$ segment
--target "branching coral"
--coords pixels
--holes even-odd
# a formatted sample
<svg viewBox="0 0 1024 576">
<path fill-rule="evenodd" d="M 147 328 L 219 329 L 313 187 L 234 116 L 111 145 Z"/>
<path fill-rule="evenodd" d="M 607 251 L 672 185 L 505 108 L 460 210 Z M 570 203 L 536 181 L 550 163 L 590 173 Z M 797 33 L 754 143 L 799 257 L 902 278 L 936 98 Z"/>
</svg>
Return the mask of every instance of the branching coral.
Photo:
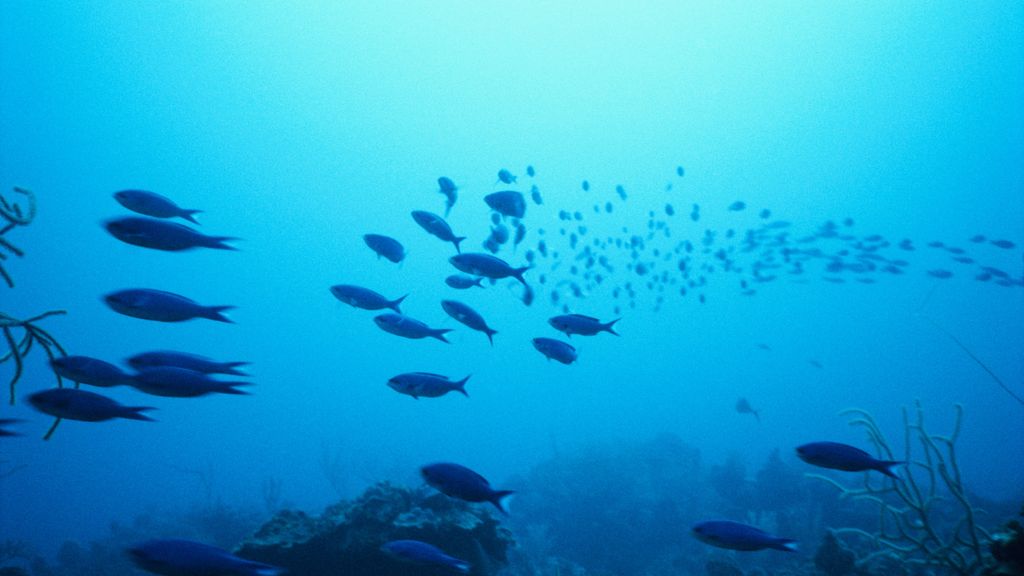
<svg viewBox="0 0 1024 576">
<path fill-rule="evenodd" d="M 25 196 L 26 202 L 24 210 L 21 204 L 10 201 L 0 194 L 0 276 L 10 288 L 14 286 L 13 280 L 2 264 L 8 257 L 4 250 L 20 258 L 25 254 L 12 243 L 4 238 L 5 234 L 17 227 L 29 225 L 34 219 L 36 212 L 35 196 L 31 191 L 16 187 L 12 190 L 17 194 Z"/>
<path fill-rule="evenodd" d="M 961 405 L 955 405 L 955 418 L 952 432 L 949 436 L 934 435 L 926 431 L 922 406 L 916 401 L 913 411 L 903 408 L 904 435 L 902 460 L 907 463 L 898 480 L 882 479 L 880 484 L 872 482 L 875 475 L 865 473 L 863 488 L 849 488 L 826 476 L 812 475 L 835 486 L 843 496 L 873 502 L 879 508 L 879 522 L 877 531 L 873 533 L 857 528 L 840 528 L 835 533 L 862 536 L 876 547 L 876 551 L 858 563 L 865 565 L 877 559 L 894 556 L 906 565 L 922 565 L 942 568 L 957 574 L 976 574 L 988 561 L 985 548 L 991 536 L 977 521 L 977 511 L 971 504 L 964 486 L 955 450 L 964 412 Z M 842 413 L 852 418 L 849 424 L 864 428 L 881 457 L 890 460 L 899 459 L 872 416 L 864 410 L 852 409 Z"/>
</svg>

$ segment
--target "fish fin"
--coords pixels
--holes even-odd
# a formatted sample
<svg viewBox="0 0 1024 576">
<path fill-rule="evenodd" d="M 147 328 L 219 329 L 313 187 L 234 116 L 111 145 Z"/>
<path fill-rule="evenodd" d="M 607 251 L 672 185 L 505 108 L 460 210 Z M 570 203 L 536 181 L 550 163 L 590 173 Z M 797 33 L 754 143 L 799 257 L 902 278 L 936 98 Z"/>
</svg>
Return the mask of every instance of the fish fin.
<svg viewBox="0 0 1024 576">
<path fill-rule="evenodd" d="M 445 338 L 445 334 L 452 331 L 452 329 L 438 329 L 431 332 L 430 336 L 435 338 L 441 341 L 447 343 L 451 343 Z"/>
<path fill-rule="evenodd" d="M 498 331 L 491 329 L 486 329 L 485 332 L 488 338 L 491 345 L 492 347 L 493 345 L 493 335 L 497 333 Z"/>
<path fill-rule="evenodd" d="M 757 422 L 760 423 L 759 411 L 752 410 L 752 414 L 753 414 Z"/>
<path fill-rule="evenodd" d="M 462 394 L 468 398 L 469 397 L 468 393 L 465 389 L 465 385 L 471 376 L 472 375 L 467 375 L 466 377 L 459 381 L 455 383 L 455 389 Z"/>
<path fill-rule="evenodd" d="M 247 377 L 249 375 L 238 368 L 249 365 L 252 363 L 251 362 L 245 361 L 232 361 L 222 363 L 223 367 L 223 374 Z"/>
<path fill-rule="evenodd" d="M 525 266 L 523 267 L 517 268 L 513 270 L 513 277 L 520 281 L 524 286 L 528 286 L 523 276 L 524 273 L 532 268 L 532 266 Z"/>
<path fill-rule="evenodd" d="M 241 238 L 225 236 L 211 236 L 207 238 L 206 247 L 225 250 L 235 251 L 239 250 L 232 246 L 225 244 L 224 242 L 241 240 Z"/>
<path fill-rule="evenodd" d="M 194 215 L 202 212 L 202 210 L 190 209 L 182 210 L 182 212 L 178 215 L 182 218 L 197 225 L 201 225 L 194 217 Z"/>
<path fill-rule="evenodd" d="M 125 407 L 124 412 L 119 416 L 126 419 L 154 422 L 153 418 L 141 413 L 142 411 L 153 410 L 157 408 L 151 407 Z"/>
<path fill-rule="evenodd" d="M 484 288 L 483 283 L 483 278 L 481 277 L 477 277 L 475 282 L 473 282 L 473 285 L 483 288 Z"/>
<path fill-rule="evenodd" d="M 779 550 L 790 552 L 799 552 L 799 544 L 796 540 L 780 538 L 773 543 L 772 548 Z"/>
<path fill-rule="evenodd" d="M 602 326 L 602 330 L 606 331 L 612 334 L 617 336 L 619 335 L 613 328 L 616 323 L 622 319 L 618 318 L 603 325 Z"/>
<path fill-rule="evenodd" d="M 879 461 L 876 470 L 894 479 L 899 479 L 899 477 L 893 470 L 893 468 L 906 464 L 902 461 Z"/>
<path fill-rule="evenodd" d="M 515 494 L 515 491 L 509 490 L 501 490 L 493 492 L 489 500 L 503 515 L 508 515 L 508 511 L 505 504 L 506 500 Z"/>
<path fill-rule="evenodd" d="M 232 382 L 220 382 L 221 386 L 216 389 L 217 392 L 235 395 L 250 395 L 250 393 L 246 391 L 237 389 L 236 386 L 247 386 L 252 384 L 248 382 L 244 382 L 234 381 Z"/>
<path fill-rule="evenodd" d="M 395 300 L 388 303 L 388 307 L 393 310 L 397 313 L 401 314 L 400 305 L 408 296 L 407 294 Z"/>
<path fill-rule="evenodd" d="M 467 238 L 465 237 L 454 237 L 453 242 L 456 248 L 457 252 L 457 253 L 461 254 L 461 250 L 460 246 L 461 242 L 465 240 Z"/>
<path fill-rule="evenodd" d="M 234 323 L 233 321 L 222 314 L 224 311 L 235 308 L 235 306 L 227 305 L 222 306 L 214 306 L 206 307 L 202 315 L 202 317 L 213 320 L 228 323 Z"/>
</svg>

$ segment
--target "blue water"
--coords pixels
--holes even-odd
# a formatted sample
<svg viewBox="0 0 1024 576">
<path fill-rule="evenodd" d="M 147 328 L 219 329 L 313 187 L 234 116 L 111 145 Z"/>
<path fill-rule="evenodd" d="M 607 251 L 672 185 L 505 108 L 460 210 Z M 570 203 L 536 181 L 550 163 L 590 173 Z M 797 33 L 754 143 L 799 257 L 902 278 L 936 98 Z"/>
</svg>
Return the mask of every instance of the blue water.
<svg viewBox="0 0 1024 576">
<path fill-rule="evenodd" d="M 266 479 L 280 478 L 285 501 L 311 511 L 382 478 L 416 485 L 418 465 L 439 460 L 461 461 L 500 483 L 563 450 L 675 432 L 714 464 L 734 452 L 759 465 L 770 451 L 824 438 L 868 447 L 863 433 L 837 414 L 852 405 L 871 411 L 894 437 L 901 431 L 900 408 L 920 399 L 935 430 L 948 430 L 955 402 L 965 407 L 959 453 L 965 480 L 977 495 L 1019 503 L 1024 494 L 1024 410 L 941 330 L 954 335 L 1019 395 L 1024 393 L 1024 289 L 1020 288 L 1024 213 L 1024 4 L 777 4 L 596 3 L 405 2 L 276 4 L 119 2 L 61 3 L 6 2 L 0 5 L 0 193 L 21 185 L 37 193 L 38 219 L 8 235 L 27 255 L 2 261 L 17 287 L 0 286 L 0 311 L 22 318 L 55 308 L 69 313 L 43 322 L 70 352 L 115 361 L 148 349 L 182 349 L 223 359 L 253 361 L 252 397 L 150 398 L 127 388 L 108 392 L 124 404 L 157 406 L 157 422 L 63 423 L 50 442 L 40 441 L 51 421 L 28 408 L 23 396 L 53 384 L 40 350 L 29 355 L 15 406 L 0 407 L 0 417 L 23 418 L 22 437 L 0 441 L 0 471 L 19 469 L 0 481 L 0 539 L 24 540 L 48 554 L 66 540 L 88 541 L 144 511 L 178 510 L 211 491 L 232 502 L 257 501 Z M 754 229 L 762 207 L 792 224 L 792 237 L 811 234 L 826 220 L 854 219 L 852 233 L 914 240 L 914 252 L 886 251 L 911 263 L 903 276 L 874 273 L 875 284 L 826 282 L 820 264 L 800 278 L 785 276 L 742 296 L 738 276 L 717 270 L 684 298 L 674 284 L 661 293 L 628 269 L 628 252 L 609 250 L 617 269 L 580 299 L 561 294 L 572 311 L 620 321 L 617 336 L 574 337 L 580 361 L 569 367 L 547 362 L 529 344 L 534 336 L 559 336 L 545 321 L 562 310 L 549 296 L 574 262 L 557 211 L 582 211 L 590 239 L 646 234 L 649 210 L 673 232 L 647 243 L 668 251 L 680 240 L 700 241 L 705 230 Z M 491 220 L 482 196 L 493 191 L 500 167 L 518 174 L 522 193 L 536 183 L 546 203 L 527 207 L 525 244 L 500 254 L 518 266 L 542 236 L 560 251 L 560 268 L 549 259 L 527 274 L 538 300 L 526 308 L 506 282 L 459 294 L 443 285 L 453 248 L 424 233 L 408 215 L 412 209 L 445 210 L 435 179 L 448 175 L 461 187 L 449 221 L 471 251 L 480 251 Z M 99 224 L 127 213 L 110 195 L 126 187 L 153 190 L 201 213 L 202 232 L 240 237 L 239 251 L 159 252 L 119 243 Z M 232 304 L 235 326 L 204 321 L 162 325 L 117 315 L 102 304 L 101 295 L 132 286 L 172 290 L 207 304 Z M 410 293 L 402 309 L 434 326 L 454 328 L 450 344 L 400 339 L 373 326 L 372 314 L 335 301 L 327 287 L 340 283 L 362 284 L 394 297 Z M 469 395 L 413 400 L 386 388 L 388 377 L 411 370 L 466 376 Z M 475 306 L 498 331 L 494 346 L 446 316 L 437 302 L 452 296 Z M 410 252 L 401 266 L 377 259 L 361 241 L 367 231 L 396 236 Z M 977 265 L 997 266 L 1019 282 L 1009 288 L 974 280 Z M 966 248 L 979 264 L 962 266 L 928 241 Z M 762 424 L 733 410 L 742 395 L 761 411 Z M 635 309 L 611 290 L 630 280 L 636 289 Z M 975 235 L 1013 240 L 1013 250 L 967 241 Z M 323 472 L 325 457 L 341 463 L 333 485 Z M 955 272 L 949 280 L 926 274 L 938 267 Z M 700 223 L 688 218 L 693 203 L 701 204 Z M 748 203 L 744 212 L 726 210 L 737 199 Z M 622 203 L 613 190 L 620 183 L 630 196 Z M 592 210 L 611 200 L 614 213 Z"/>
</svg>

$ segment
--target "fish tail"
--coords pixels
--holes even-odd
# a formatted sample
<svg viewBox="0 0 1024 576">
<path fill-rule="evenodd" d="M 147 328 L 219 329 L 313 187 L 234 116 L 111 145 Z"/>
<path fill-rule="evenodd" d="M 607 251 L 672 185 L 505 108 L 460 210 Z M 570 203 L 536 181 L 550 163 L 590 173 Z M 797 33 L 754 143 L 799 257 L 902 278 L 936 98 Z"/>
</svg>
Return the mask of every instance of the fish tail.
<svg viewBox="0 0 1024 576">
<path fill-rule="evenodd" d="M 217 321 L 228 323 L 234 323 L 234 322 L 222 314 L 224 311 L 235 308 L 235 306 L 227 305 L 222 306 L 216 306 L 206 307 L 202 315 L 202 317 Z"/>
<path fill-rule="evenodd" d="M 482 277 L 478 277 L 473 284 L 474 285 L 479 287 L 484 288 L 483 283 L 482 285 L 483 279 Z"/>
<path fill-rule="evenodd" d="M 248 376 L 248 374 L 238 369 L 241 367 L 252 363 L 245 361 L 233 361 L 223 363 L 223 373 L 228 375 L 241 376 Z"/>
<path fill-rule="evenodd" d="M 154 407 L 125 407 L 124 412 L 120 415 L 122 418 L 134 420 L 154 422 L 155 420 L 146 415 L 141 413 L 143 411 L 154 410 Z"/>
<path fill-rule="evenodd" d="M 241 238 L 225 236 L 211 236 L 207 238 L 207 242 L 206 246 L 210 248 L 234 251 L 237 251 L 238 249 L 223 242 L 240 240 Z"/>
<path fill-rule="evenodd" d="M 902 461 L 879 461 L 876 469 L 880 472 L 894 479 L 899 479 L 899 476 L 895 473 L 893 469 L 906 463 Z"/>
<path fill-rule="evenodd" d="M 603 325 L 602 326 L 602 330 L 606 331 L 614 335 L 619 335 L 613 328 L 616 323 L 622 319 L 618 318 Z"/>
<path fill-rule="evenodd" d="M 407 294 L 395 300 L 388 303 L 388 307 L 393 310 L 397 313 L 401 314 L 401 311 L 399 307 L 402 302 L 409 296 Z"/>
<path fill-rule="evenodd" d="M 491 329 L 486 329 L 485 332 L 489 340 L 491 346 L 493 346 L 493 335 L 498 333 L 498 331 Z"/>
<path fill-rule="evenodd" d="M 430 334 L 430 336 L 439 340 L 446 343 L 451 343 L 443 336 L 447 333 L 453 331 L 450 329 L 439 329 L 433 330 Z"/>
<path fill-rule="evenodd" d="M 518 268 L 513 270 L 513 277 L 515 278 L 528 288 L 529 287 L 524 279 L 523 274 L 527 271 L 531 269 L 531 266 L 526 266 Z"/>
<path fill-rule="evenodd" d="M 201 225 L 194 217 L 194 215 L 202 212 L 202 210 L 190 209 L 182 210 L 181 214 L 179 214 L 182 218 L 197 225 Z"/>
<path fill-rule="evenodd" d="M 465 389 L 465 385 L 471 376 L 472 375 L 467 375 L 466 377 L 459 381 L 455 383 L 455 389 L 462 394 L 468 398 L 469 396 Z"/>
<path fill-rule="evenodd" d="M 757 422 L 760 423 L 759 411 L 752 410 L 752 414 L 754 415 Z"/>
<path fill-rule="evenodd" d="M 221 387 L 218 388 L 217 391 L 225 394 L 240 395 L 250 395 L 250 393 L 246 391 L 237 389 L 236 387 L 250 385 L 250 382 L 240 382 L 236 381 L 234 382 L 223 382 Z"/>
<path fill-rule="evenodd" d="M 511 497 L 516 492 L 511 490 L 502 490 L 498 491 L 494 491 L 489 501 L 501 512 L 506 515 L 508 515 L 508 511 L 505 505 L 505 501 Z"/>
<path fill-rule="evenodd" d="M 799 545 L 797 541 L 790 539 L 779 538 L 775 541 L 771 547 L 778 550 L 790 552 L 799 552 Z"/>
<path fill-rule="evenodd" d="M 457 252 L 457 253 L 461 254 L 461 250 L 460 246 L 461 242 L 465 240 L 467 238 L 465 237 L 454 237 L 453 242 L 456 248 Z"/>
</svg>

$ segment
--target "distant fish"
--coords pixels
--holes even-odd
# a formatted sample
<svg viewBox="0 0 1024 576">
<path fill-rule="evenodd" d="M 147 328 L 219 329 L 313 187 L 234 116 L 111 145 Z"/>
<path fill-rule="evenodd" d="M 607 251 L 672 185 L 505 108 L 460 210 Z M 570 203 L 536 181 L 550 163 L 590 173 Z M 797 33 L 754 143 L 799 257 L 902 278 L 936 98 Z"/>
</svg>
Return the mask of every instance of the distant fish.
<svg viewBox="0 0 1024 576">
<path fill-rule="evenodd" d="M 529 164 L 526 168 L 526 172 L 528 177 L 532 177 L 531 178 L 535 176 L 535 170 L 533 166 Z"/>
<path fill-rule="evenodd" d="M 532 339 L 533 347 L 550 360 L 553 359 L 563 364 L 568 365 L 576 361 L 578 355 L 576 349 L 569 344 L 555 339 L 542 337 Z"/>
<path fill-rule="evenodd" d="M 201 210 L 189 209 L 183 209 L 167 197 L 149 191 L 137 190 L 123 190 L 112 194 L 116 201 L 129 210 L 144 215 L 159 218 L 165 218 L 180 217 L 194 223 L 199 224 L 192 215 L 202 212 Z"/>
<path fill-rule="evenodd" d="M 676 173 L 678 177 L 683 177 L 685 173 L 684 168 L 682 165 L 676 167 Z"/>
<path fill-rule="evenodd" d="M 808 359 L 808 363 L 814 367 L 819 369 L 823 369 L 823 364 L 819 361 L 815 359 Z"/>
<path fill-rule="evenodd" d="M 163 576 L 276 576 L 286 574 L 285 570 L 271 565 L 249 560 L 236 556 L 225 550 L 193 541 L 178 539 L 159 539 L 144 542 L 128 549 L 128 554 L 135 565 L 145 571 Z"/>
<path fill-rule="evenodd" d="M 464 303 L 452 300 L 441 300 L 442 307 L 447 314 L 461 323 L 474 330 L 485 333 L 493 347 L 493 336 L 497 331 L 489 327 L 484 319 L 480 314 Z"/>
<path fill-rule="evenodd" d="M 109 387 L 128 384 L 129 375 L 115 365 L 95 358 L 80 355 L 74 356 L 55 357 L 50 363 L 54 372 L 62 377 L 77 383 L 101 387 Z"/>
<path fill-rule="evenodd" d="M 110 308 L 119 313 L 137 318 L 165 322 L 178 322 L 198 318 L 204 318 L 229 323 L 233 322 L 221 313 L 235 306 L 203 306 L 188 298 L 174 293 L 152 289 L 128 289 L 105 295 L 104 300 Z"/>
<path fill-rule="evenodd" d="M 424 372 L 414 372 L 397 375 L 388 380 L 388 386 L 399 393 L 411 396 L 416 399 L 423 397 L 433 398 L 442 396 L 452 391 L 456 391 L 468 397 L 465 387 L 470 375 L 458 381 L 452 381 L 446 376 Z"/>
<path fill-rule="evenodd" d="M 484 197 L 485 203 L 493 210 L 507 217 L 516 218 L 522 218 L 525 216 L 526 202 L 522 194 L 516 191 L 507 190 L 491 193 Z"/>
<path fill-rule="evenodd" d="M 209 374 L 220 374 L 240 376 L 248 375 L 237 368 L 249 364 L 249 362 L 239 361 L 219 362 L 204 356 L 189 353 L 172 351 L 152 351 L 137 354 L 127 359 L 127 363 L 134 369 L 138 371 L 151 368 L 172 366 Z"/>
<path fill-rule="evenodd" d="M 131 385 L 138 390 L 155 396 L 185 398 L 200 397 L 208 394 L 217 393 L 237 395 L 248 395 L 246 391 L 235 389 L 239 386 L 246 386 L 249 382 L 233 381 L 218 381 L 204 373 L 173 366 L 164 366 L 143 369 L 132 378 Z"/>
<path fill-rule="evenodd" d="M 500 169 L 497 175 L 498 179 L 496 183 L 500 182 L 506 184 L 514 184 L 517 180 L 516 176 L 512 174 L 509 170 L 505 169 Z"/>
<path fill-rule="evenodd" d="M 483 288 L 482 283 L 483 278 L 477 277 L 473 277 L 462 274 L 452 274 L 445 278 L 446 285 L 453 288 L 462 290 L 470 288 L 475 286 Z"/>
<path fill-rule="evenodd" d="M 975 243 L 982 243 L 986 241 L 986 237 L 984 235 L 978 234 L 976 235 L 975 235 L 970 238 L 970 242 Z"/>
<path fill-rule="evenodd" d="M 574 334 L 589 336 L 595 335 L 601 332 L 607 332 L 614 335 L 619 335 L 614 331 L 613 327 L 621 318 L 604 323 L 596 318 L 578 314 L 566 314 L 553 317 L 548 321 L 550 325 L 570 337 Z"/>
<path fill-rule="evenodd" d="M 491 255 L 479 253 L 468 253 L 450 257 L 449 262 L 459 270 L 468 274 L 495 279 L 512 277 L 527 285 L 522 273 L 529 271 L 529 266 L 515 268 L 499 258 Z"/>
<path fill-rule="evenodd" d="M 379 328 L 392 334 L 412 339 L 420 339 L 428 337 L 434 338 L 446 343 L 449 341 L 443 336 L 452 329 L 435 329 L 431 328 L 422 322 L 401 314 L 390 313 L 386 313 L 374 317 L 374 321 Z"/>
<path fill-rule="evenodd" d="M 707 521 L 693 525 L 692 532 L 697 539 L 707 544 L 722 548 L 740 551 L 755 551 L 767 549 L 774 549 L 789 552 L 797 552 L 797 545 L 796 541 L 771 535 L 758 528 L 740 523 L 728 521 Z"/>
<path fill-rule="evenodd" d="M 447 217 L 457 200 L 457 192 L 458 188 L 450 178 L 442 176 L 438 178 L 439 191 L 446 197 L 446 204 L 445 217 Z"/>
<path fill-rule="evenodd" d="M 19 434 L 4 428 L 24 421 L 17 419 L 3 418 L 5 419 L 0 419 L 0 437 L 10 437 L 19 436 Z"/>
<path fill-rule="evenodd" d="M 759 349 L 767 351 L 771 351 L 772 349 L 770 346 L 764 343 L 759 343 L 756 345 Z"/>
<path fill-rule="evenodd" d="M 495 490 L 483 476 L 461 465 L 452 463 L 436 463 L 421 467 L 420 471 L 426 483 L 447 496 L 470 502 L 488 502 L 494 505 L 501 512 L 507 514 L 507 510 L 502 504 L 503 500 L 512 495 L 515 491 L 507 490 Z"/>
<path fill-rule="evenodd" d="M 934 269 L 927 272 L 929 276 L 940 279 L 948 279 L 954 275 L 951 271 L 943 269 Z"/>
<path fill-rule="evenodd" d="M 158 250 L 176 252 L 202 247 L 225 250 L 238 250 L 224 242 L 238 239 L 226 236 L 208 236 L 181 224 L 151 218 L 133 217 L 124 217 L 105 221 L 104 226 L 111 235 L 125 243 Z"/>
<path fill-rule="evenodd" d="M 1004 249 L 1011 249 L 1015 247 L 1015 243 L 1009 240 L 1001 239 L 999 240 L 992 240 L 991 244 L 997 247 Z"/>
<path fill-rule="evenodd" d="M 420 566 L 446 568 L 462 574 L 469 574 L 471 566 L 469 562 L 448 555 L 438 548 L 430 544 L 416 540 L 396 540 L 388 542 L 381 546 L 381 550 L 389 556 L 398 560 Z"/>
<path fill-rule="evenodd" d="M 447 222 L 441 216 L 425 211 L 416 210 L 411 213 L 414 220 L 427 232 L 444 241 L 453 243 L 457 251 L 461 253 L 460 244 L 466 237 L 456 236 Z"/>
<path fill-rule="evenodd" d="M 746 207 L 746 203 L 742 201 L 736 201 L 728 206 L 728 210 L 733 211 L 743 211 Z"/>
<path fill-rule="evenodd" d="M 859 448 L 835 442 L 814 442 L 797 447 L 796 451 L 799 458 L 807 463 L 824 468 L 855 472 L 871 470 L 875 470 L 893 478 L 898 478 L 892 469 L 897 466 L 904 464 L 904 462 L 879 460 Z"/>
<path fill-rule="evenodd" d="M 34 393 L 28 396 L 28 401 L 36 410 L 51 416 L 72 420 L 91 422 L 99 422 L 119 418 L 146 421 L 153 421 L 147 416 L 140 413 L 153 407 L 133 407 L 125 406 L 105 396 L 79 389 L 66 388 L 54 388 Z"/>
<path fill-rule="evenodd" d="M 402 244 L 397 240 L 388 236 L 377 234 L 366 234 L 362 237 L 367 246 L 377 254 L 378 258 L 382 257 L 394 263 L 400 263 L 405 257 L 405 250 Z"/>
<path fill-rule="evenodd" d="M 401 312 L 399 305 L 409 295 L 405 295 L 393 300 L 388 299 L 382 295 L 372 290 L 358 286 L 352 285 L 339 284 L 330 287 L 330 292 L 340 301 L 355 307 L 367 310 L 380 310 L 389 308 L 400 314 Z"/>
<path fill-rule="evenodd" d="M 535 205 L 543 205 L 543 200 L 539 188 L 534 184 L 531 188 L 531 198 Z"/>
<path fill-rule="evenodd" d="M 737 400 L 735 407 L 736 411 L 741 414 L 752 414 L 759 423 L 760 421 L 759 412 L 753 409 L 749 402 L 745 397 L 742 397 Z"/>
<path fill-rule="evenodd" d="M 590 184 L 588 180 L 583 180 L 581 184 L 581 187 L 584 192 L 586 192 L 590 190 Z"/>
</svg>

